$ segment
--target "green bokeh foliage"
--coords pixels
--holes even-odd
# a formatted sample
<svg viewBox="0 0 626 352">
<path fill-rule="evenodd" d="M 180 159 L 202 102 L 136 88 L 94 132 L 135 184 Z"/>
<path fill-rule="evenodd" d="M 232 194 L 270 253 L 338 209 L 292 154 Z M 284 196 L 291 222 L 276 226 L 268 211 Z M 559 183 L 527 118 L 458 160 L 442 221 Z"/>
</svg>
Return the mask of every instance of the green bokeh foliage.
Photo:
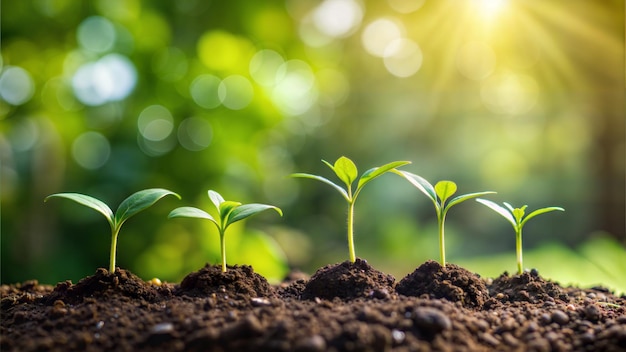
<svg viewBox="0 0 626 352">
<path fill-rule="evenodd" d="M 399 13 L 386 1 L 361 1 L 361 19 L 352 30 L 331 38 L 313 25 L 311 14 L 322 1 L 182 1 L 100 0 L 87 2 L 63 1 L 6 1 L 2 3 L 2 53 L 0 65 L 0 192 L 2 204 L 1 280 L 5 284 L 34 278 L 46 283 L 82 278 L 107 265 L 108 230 L 97 214 L 65 204 L 43 204 L 45 196 L 59 192 L 85 192 L 113 205 L 137 190 L 159 186 L 179 193 L 183 200 L 167 199 L 127 224 L 118 241 L 118 264 L 144 277 L 176 281 L 207 262 L 219 263 L 218 235 L 208 224 L 167 221 L 168 211 L 181 205 L 208 206 L 203 189 L 216 189 L 230 200 L 273 204 L 285 210 L 284 219 L 261 215 L 249 224 L 237 224 L 229 235 L 229 264 L 252 264 L 261 273 L 277 281 L 292 266 L 311 272 L 323 265 L 345 259 L 345 210 L 333 190 L 287 178 L 292 172 L 326 173 L 320 159 L 333 160 L 344 154 L 366 169 L 390 160 L 411 160 L 408 170 L 429 179 L 452 179 L 463 193 L 484 188 L 499 192 L 492 199 L 535 208 L 556 204 L 568 210 L 561 216 L 538 219 L 525 229 L 524 247 L 529 265 L 540 267 L 543 256 L 533 257 L 547 241 L 585 250 L 589 234 L 607 230 L 617 246 L 624 244 L 623 2 L 511 3 L 494 22 L 450 10 L 455 1 L 427 1 L 416 12 Z M 395 175 L 386 175 L 364 192 L 355 216 L 357 253 L 375 266 L 401 277 L 426 260 L 437 258 L 436 222 L 426 198 Z M 469 263 L 472 258 L 511 253 L 515 243 L 506 224 L 478 205 L 457 208 L 446 224 L 448 261 Z M 113 53 L 130 61 L 137 79 L 128 96 L 90 105 L 78 98 L 72 83 L 79 69 Z M 381 58 L 367 54 L 362 43 L 366 27 L 379 18 L 390 18 L 403 27 L 403 36 L 417 42 L 423 57 L 419 71 L 405 79 L 392 75 Z M 479 80 L 466 78 L 458 67 L 465 43 L 488 43 L 496 60 L 489 77 Z M 266 67 L 273 82 L 250 68 L 252 58 L 262 50 L 270 50 Z M 106 25 L 81 42 L 80 29 L 92 15 Z M 7 101 L 17 82 L 32 88 L 31 97 L 20 103 Z M 11 81 L 5 74 L 17 67 L 28 73 L 31 81 Z M 93 165 L 103 154 L 95 146 L 104 140 L 109 149 L 102 165 Z M 495 268 L 490 274 L 513 268 L 516 259 L 511 254 L 506 268 Z M 207 82 L 215 78 L 224 85 L 221 91 Z M 106 33 L 115 37 L 107 48 Z"/>
</svg>

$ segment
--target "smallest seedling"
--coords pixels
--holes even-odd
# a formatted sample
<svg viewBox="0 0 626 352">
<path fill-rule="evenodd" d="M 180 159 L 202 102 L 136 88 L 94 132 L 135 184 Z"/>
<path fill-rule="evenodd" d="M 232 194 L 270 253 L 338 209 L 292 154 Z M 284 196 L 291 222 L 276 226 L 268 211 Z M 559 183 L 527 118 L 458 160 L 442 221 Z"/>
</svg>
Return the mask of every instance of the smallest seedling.
<svg viewBox="0 0 626 352">
<path fill-rule="evenodd" d="M 226 272 L 226 269 L 225 232 L 229 225 L 268 209 L 274 209 L 279 215 L 283 216 L 282 209 L 271 205 L 252 203 L 254 204 L 243 204 L 239 202 L 231 201 L 226 201 L 220 194 L 210 189 L 207 194 L 217 210 L 219 216 L 217 220 L 208 213 L 200 209 L 193 207 L 180 207 L 171 211 L 167 218 L 182 217 L 197 218 L 209 220 L 215 224 L 219 232 L 221 253 L 222 268 L 222 272 Z"/>
<path fill-rule="evenodd" d="M 560 207 L 549 207 L 538 209 L 532 212 L 525 217 L 524 216 L 527 205 L 525 205 L 520 208 L 514 208 L 508 203 L 504 201 L 505 208 L 491 201 L 479 198 L 475 200 L 485 205 L 499 214 L 509 221 L 512 225 L 515 231 L 516 241 L 517 267 L 519 275 L 523 274 L 522 255 L 522 230 L 525 223 L 530 219 L 541 214 L 553 211 L 564 211 L 564 209 Z"/>
</svg>

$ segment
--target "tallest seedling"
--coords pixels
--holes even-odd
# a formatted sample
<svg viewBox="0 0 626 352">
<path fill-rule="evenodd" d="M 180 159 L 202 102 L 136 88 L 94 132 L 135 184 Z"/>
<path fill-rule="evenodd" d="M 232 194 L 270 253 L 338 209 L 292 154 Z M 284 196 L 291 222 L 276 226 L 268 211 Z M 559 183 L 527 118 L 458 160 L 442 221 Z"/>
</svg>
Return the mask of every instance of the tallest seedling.
<svg viewBox="0 0 626 352">
<path fill-rule="evenodd" d="M 363 173 L 358 180 L 356 190 L 352 186 L 358 175 L 358 170 L 353 161 L 343 155 L 332 165 L 326 161 L 322 160 L 328 167 L 332 169 L 340 180 L 345 184 L 346 189 L 323 177 L 315 175 L 303 173 L 292 174 L 291 177 L 298 177 L 314 179 L 325 183 L 336 189 L 346 200 L 349 206 L 348 211 L 347 232 L 350 262 L 354 263 L 356 259 L 353 236 L 354 218 L 354 204 L 364 185 L 371 181 L 375 178 L 396 168 L 411 163 L 408 161 L 397 161 L 386 164 L 382 166 L 370 169 Z"/>
</svg>

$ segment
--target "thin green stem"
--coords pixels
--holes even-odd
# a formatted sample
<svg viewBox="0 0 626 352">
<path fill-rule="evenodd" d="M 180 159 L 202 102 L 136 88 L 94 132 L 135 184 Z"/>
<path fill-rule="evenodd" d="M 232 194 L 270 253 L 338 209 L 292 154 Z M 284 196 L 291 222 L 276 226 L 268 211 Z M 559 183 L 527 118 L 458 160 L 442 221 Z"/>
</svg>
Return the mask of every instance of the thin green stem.
<svg viewBox="0 0 626 352">
<path fill-rule="evenodd" d="M 446 263 L 445 254 L 445 249 L 444 228 L 444 223 L 446 214 L 444 213 L 438 216 L 438 220 L 439 240 L 440 260 L 443 267 L 445 267 Z"/>
<path fill-rule="evenodd" d="M 119 234 L 119 228 L 112 230 L 112 236 L 110 254 L 110 258 L 109 273 L 114 273 L 115 271 L 116 259 L 116 251 L 118 232 Z"/>
<path fill-rule="evenodd" d="M 523 272 L 522 253 L 522 229 L 523 228 L 519 227 L 516 232 L 516 244 L 517 264 L 518 273 L 520 276 Z"/>
<path fill-rule="evenodd" d="M 353 231 L 354 223 L 354 201 L 353 201 L 349 203 L 348 218 L 348 225 L 347 223 L 348 229 L 348 241 L 350 261 L 353 263 L 356 261 L 356 258 L 354 246 L 354 235 Z"/>
<path fill-rule="evenodd" d="M 220 244 L 221 252 L 222 268 L 222 272 L 226 272 L 227 270 L 226 261 L 226 257 L 225 240 L 224 231 L 220 230 Z"/>
</svg>

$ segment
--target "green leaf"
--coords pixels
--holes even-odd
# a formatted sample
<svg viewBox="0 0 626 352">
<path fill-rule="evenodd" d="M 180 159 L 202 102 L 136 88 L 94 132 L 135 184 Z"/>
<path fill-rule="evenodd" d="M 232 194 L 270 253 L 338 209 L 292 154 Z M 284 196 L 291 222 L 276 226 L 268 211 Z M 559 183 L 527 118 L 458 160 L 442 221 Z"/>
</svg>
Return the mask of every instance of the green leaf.
<svg viewBox="0 0 626 352">
<path fill-rule="evenodd" d="M 240 202 L 230 201 L 225 201 L 220 204 L 220 208 L 218 209 L 221 222 L 222 225 L 224 229 L 226 228 L 227 220 L 229 217 L 231 212 L 235 209 L 241 205 L 241 203 Z"/>
<path fill-rule="evenodd" d="M 404 178 L 417 188 L 423 193 L 429 197 L 435 204 L 437 207 L 437 195 L 433 186 L 425 179 L 415 174 L 406 171 L 396 170 L 390 170 L 393 172 L 403 177 Z"/>
<path fill-rule="evenodd" d="M 189 207 L 180 207 L 173 210 L 169 213 L 168 218 L 182 217 L 195 218 L 206 219 L 211 221 L 216 222 L 214 218 L 208 213 L 200 209 L 193 207 Z"/>
<path fill-rule="evenodd" d="M 350 201 L 350 198 L 346 190 L 329 180 L 323 177 L 315 175 L 303 173 L 295 173 L 290 175 L 292 177 L 307 178 L 317 180 L 327 184 L 331 186 L 341 193 L 344 198 L 348 201 Z"/>
<path fill-rule="evenodd" d="M 103 202 L 95 198 L 90 196 L 77 193 L 59 193 L 53 194 L 45 198 L 44 202 L 46 202 L 51 198 L 64 198 L 72 200 L 80 204 L 95 210 L 104 215 L 107 220 L 113 229 L 114 227 L 114 216 L 112 210 Z"/>
<path fill-rule="evenodd" d="M 162 198 L 168 195 L 173 195 L 180 199 L 181 197 L 177 194 L 169 190 L 157 188 L 147 189 L 136 192 L 124 200 L 117 209 L 115 216 L 115 223 L 118 227 L 129 218 L 141 211 L 144 210 L 153 205 Z"/>
<path fill-rule="evenodd" d="M 538 215 L 549 212 L 554 211 L 565 211 L 563 208 L 559 207 L 548 207 L 544 208 L 538 209 L 527 215 L 526 218 L 521 222 L 521 226 L 522 226 L 530 219 Z"/>
<path fill-rule="evenodd" d="M 216 210 L 220 211 L 220 204 L 221 204 L 225 201 L 223 197 L 217 192 L 212 190 L 208 190 L 208 195 L 210 199 L 214 205 L 216 209 Z"/>
<path fill-rule="evenodd" d="M 251 204 L 246 204 L 239 206 L 232 210 L 229 216 L 225 226 L 227 226 L 235 222 L 239 221 L 256 214 L 269 209 L 274 209 L 281 217 L 283 214 L 280 208 L 270 205 L 253 203 Z"/>
<path fill-rule="evenodd" d="M 512 214 L 514 211 L 514 207 L 509 204 L 510 203 L 504 202 L 503 203 L 510 211 Z"/>
<path fill-rule="evenodd" d="M 381 166 L 370 169 L 363 173 L 358 182 L 357 186 L 357 190 L 361 189 L 365 184 L 371 181 L 375 178 L 392 170 L 398 167 L 412 163 L 409 161 L 395 161 Z"/>
<path fill-rule="evenodd" d="M 523 219 L 525 214 L 525 210 L 527 207 L 527 205 L 525 205 L 520 208 L 517 208 L 513 209 L 513 215 L 517 221 L 517 223 L 521 223 L 522 219 Z"/>
<path fill-rule="evenodd" d="M 358 176 L 358 170 L 356 166 L 353 161 L 348 158 L 342 155 L 335 163 L 333 169 L 340 180 L 342 180 L 349 188 L 354 181 L 355 181 Z"/>
<path fill-rule="evenodd" d="M 220 223 L 213 218 L 210 214 L 200 209 L 194 207 L 190 207 L 186 206 L 187 207 L 180 207 L 173 210 L 169 213 L 168 218 L 181 217 L 195 218 L 204 219 L 210 220 L 218 229 L 218 231 L 223 231 L 220 227 Z"/>
<path fill-rule="evenodd" d="M 518 225 L 517 224 L 516 220 L 508 209 L 501 206 L 489 200 L 478 198 L 476 201 L 490 208 L 502 216 L 506 219 L 512 224 L 514 228 Z"/>
<path fill-rule="evenodd" d="M 487 192 L 480 192 L 467 194 L 458 196 L 454 198 L 446 205 L 445 204 L 445 209 L 449 209 L 452 206 L 467 200 L 470 199 L 490 194 L 493 194 L 497 192 L 489 191 L 485 191 Z"/>
<path fill-rule="evenodd" d="M 441 202 L 442 207 L 444 205 L 447 199 L 455 193 L 457 189 L 457 184 L 452 181 L 443 180 L 436 183 L 434 187 L 435 191 Z"/>
</svg>

